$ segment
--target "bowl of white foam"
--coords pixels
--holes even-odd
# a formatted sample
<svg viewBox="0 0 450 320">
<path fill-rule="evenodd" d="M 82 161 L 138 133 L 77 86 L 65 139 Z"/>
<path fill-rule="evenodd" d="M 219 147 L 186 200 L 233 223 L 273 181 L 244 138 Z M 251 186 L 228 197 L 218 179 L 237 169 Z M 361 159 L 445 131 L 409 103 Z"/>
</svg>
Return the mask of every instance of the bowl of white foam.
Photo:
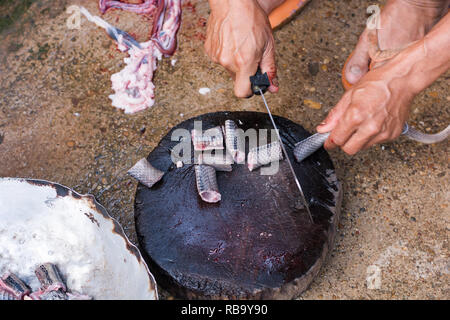
<svg viewBox="0 0 450 320">
<path fill-rule="evenodd" d="M 40 180 L 9 178 L 0 178 L 0 275 L 11 271 L 28 284 L 33 291 L 38 290 L 40 285 L 34 273 L 36 266 L 43 263 L 54 263 L 59 269 L 68 289 L 90 296 L 94 299 L 140 299 L 158 299 L 156 283 L 139 251 L 129 240 L 124 233 L 122 228 L 92 196 L 79 194 L 68 188 L 58 184 Z"/>
</svg>

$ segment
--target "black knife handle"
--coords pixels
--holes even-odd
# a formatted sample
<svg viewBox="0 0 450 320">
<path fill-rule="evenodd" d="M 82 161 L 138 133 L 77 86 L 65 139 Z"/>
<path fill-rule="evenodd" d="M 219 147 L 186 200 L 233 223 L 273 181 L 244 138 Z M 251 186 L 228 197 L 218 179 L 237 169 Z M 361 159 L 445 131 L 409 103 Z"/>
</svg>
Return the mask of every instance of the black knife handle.
<svg viewBox="0 0 450 320">
<path fill-rule="evenodd" d="M 271 84 L 268 76 L 267 73 L 262 74 L 260 69 L 258 66 L 258 70 L 254 76 L 250 76 L 250 80 L 253 93 L 257 95 L 261 95 L 260 90 L 264 93 L 265 93 Z"/>
</svg>

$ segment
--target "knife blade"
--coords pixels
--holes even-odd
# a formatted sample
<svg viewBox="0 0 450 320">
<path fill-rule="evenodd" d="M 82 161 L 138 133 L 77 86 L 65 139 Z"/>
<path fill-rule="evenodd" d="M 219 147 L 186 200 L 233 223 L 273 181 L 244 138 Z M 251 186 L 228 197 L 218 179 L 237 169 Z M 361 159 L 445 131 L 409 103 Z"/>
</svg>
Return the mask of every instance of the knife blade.
<svg viewBox="0 0 450 320">
<path fill-rule="evenodd" d="M 106 30 L 107 34 L 115 41 L 120 44 L 123 44 L 130 48 L 134 46 L 140 49 L 142 48 L 139 42 L 133 38 L 130 34 L 118 28 L 113 26 L 104 20 L 97 16 L 92 15 L 87 9 L 81 6 L 80 11 L 88 20 L 94 23 L 98 26 Z"/>
<path fill-rule="evenodd" d="M 284 155 L 288 163 L 290 170 L 293 175 L 296 184 L 298 189 L 301 196 L 301 199 L 306 209 L 310 219 L 313 224 L 314 222 L 310 209 L 305 197 L 300 183 L 293 168 L 292 164 L 289 157 L 282 140 L 278 129 L 272 115 L 264 95 L 264 93 L 270 85 L 270 81 L 268 77 L 267 73 L 262 74 L 259 68 L 255 75 L 250 77 L 250 81 L 252 86 L 252 91 L 256 94 L 261 96 L 275 131 Z"/>
</svg>

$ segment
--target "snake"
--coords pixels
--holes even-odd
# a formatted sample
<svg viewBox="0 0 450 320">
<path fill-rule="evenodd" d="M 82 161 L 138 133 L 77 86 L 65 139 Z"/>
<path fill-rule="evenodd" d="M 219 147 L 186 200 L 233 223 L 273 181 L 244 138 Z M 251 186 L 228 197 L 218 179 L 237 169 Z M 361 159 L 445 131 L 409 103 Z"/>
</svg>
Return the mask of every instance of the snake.
<svg viewBox="0 0 450 320">
<path fill-rule="evenodd" d="M 319 149 L 325 142 L 329 138 L 330 132 L 326 133 L 316 133 L 301 141 L 296 144 L 294 150 L 294 156 L 297 162 L 301 162 Z M 412 140 L 422 143 L 427 144 L 431 144 L 441 142 L 447 139 L 450 134 L 450 125 L 443 130 L 437 133 L 433 134 L 428 134 L 424 133 L 409 125 L 405 123 L 402 134 Z"/>
</svg>

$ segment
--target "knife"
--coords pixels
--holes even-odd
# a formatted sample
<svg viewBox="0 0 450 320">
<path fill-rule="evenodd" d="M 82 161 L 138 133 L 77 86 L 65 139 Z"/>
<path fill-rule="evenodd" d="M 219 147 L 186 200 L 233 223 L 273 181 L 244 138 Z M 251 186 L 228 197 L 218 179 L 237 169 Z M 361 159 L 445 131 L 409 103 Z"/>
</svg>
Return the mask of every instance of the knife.
<svg viewBox="0 0 450 320">
<path fill-rule="evenodd" d="M 259 67 L 255 75 L 250 77 L 250 80 L 253 93 L 257 95 L 261 95 L 263 101 L 273 126 L 275 130 L 281 147 L 290 169 L 293 175 L 296 184 L 301 195 L 301 199 L 306 209 L 310 219 L 312 223 L 314 223 L 310 209 L 303 192 L 299 181 L 296 175 L 289 157 L 283 143 L 278 129 L 273 118 L 264 95 L 264 92 L 268 89 L 271 84 L 269 79 L 267 73 L 262 74 Z"/>
<path fill-rule="evenodd" d="M 134 46 L 140 49 L 142 48 L 139 42 L 133 38 L 130 34 L 118 28 L 113 26 L 104 20 L 97 16 L 93 16 L 87 9 L 81 6 L 80 11 L 88 20 L 92 22 L 106 30 L 107 34 L 115 41 L 120 44 L 123 44 L 130 48 Z"/>
</svg>

